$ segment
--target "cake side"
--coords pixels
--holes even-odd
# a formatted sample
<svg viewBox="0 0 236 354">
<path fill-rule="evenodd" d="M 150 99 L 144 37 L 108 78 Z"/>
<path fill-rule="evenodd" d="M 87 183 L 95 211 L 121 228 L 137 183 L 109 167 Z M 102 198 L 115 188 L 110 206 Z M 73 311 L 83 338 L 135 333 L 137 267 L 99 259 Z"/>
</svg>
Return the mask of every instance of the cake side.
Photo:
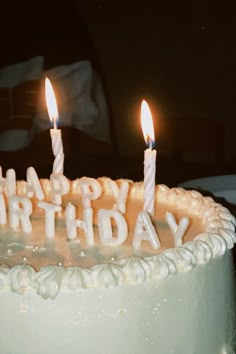
<svg viewBox="0 0 236 354">
<path fill-rule="evenodd" d="M 36 212 L 33 216 L 33 231 L 26 234 L 20 230 L 11 231 L 6 225 L 0 229 L 0 300 L 1 307 L 0 326 L 0 349 L 3 354 L 55 354 L 63 352 L 90 354 L 94 353 L 111 354 L 153 354 L 159 353 L 188 354 L 235 354 L 234 350 L 236 342 L 235 293 L 235 274 L 231 251 L 235 242 L 235 219 L 227 209 L 210 198 L 203 197 L 200 193 L 179 188 L 170 189 L 163 185 L 156 186 L 156 200 L 153 224 L 157 231 L 161 247 L 153 250 L 149 242 L 143 241 L 143 247 L 136 249 L 131 242 L 134 236 L 132 224 L 142 208 L 143 192 L 143 184 L 129 181 L 129 192 L 127 201 L 126 222 L 130 229 L 128 237 L 122 245 L 109 247 L 102 244 L 99 233 L 95 235 L 95 242 L 92 246 L 85 243 L 83 233 L 78 233 L 77 238 L 71 240 L 67 238 L 63 212 L 58 213 L 55 238 L 48 240 L 45 234 L 42 215 L 37 208 L 37 200 L 33 200 Z M 177 247 L 165 219 L 165 211 L 171 211 L 178 222 L 186 216 L 190 219 L 189 226 L 183 236 L 183 243 Z M 107 178 L 103 178 L 98 181 L 102 186 L 105 199 L 91 202 L 95 211 L 94 227 L 97 231 L 96 218 L 97 212 L 105 200 L 105 207 L 116 209 Z M 61 199 L 64 207 L 72 200 L 78 208 L 78 217 L 82 216 L 81 201 L 78 192 L 78 180 L 70 182 L 70 192 Z M 51 182 L 45 179 L 42 183 L 46 196 L 46 201 L 51 201 Z M 18 185 L 18 194 L 24 196 L 26 192 L 26 183 L 21 181 Z M 116 238 L 115 228 L 112 224 L 113 231 Z"/>
<path fill-rule="evenodd" d="M 236 334 L 235 311 L 235 282 L 231 251 L 227 251 L 224 255 L 212 259 L 206 264 L 202 264 L 187 272 L 178 273 L 165 279 L 154 279 L 134 285 L 130 284 L 108 288 L 103 287 L 86 289 L 79 289 L 72 291 L 67 288 L 59 292 L 56 299 L 46 301 L 31 290 L 23 295 L 6 290 L 0 292 L 1 313 L 0 322 L 1 334 L 0 341 L 2 354 L 54 354 L 67 352 L 74 354 L 81 352 L 85 354 L 99 353 L 108 354 L 153 354 L 160 353 L 189 354 L 234 354 Z"/>
</svg>

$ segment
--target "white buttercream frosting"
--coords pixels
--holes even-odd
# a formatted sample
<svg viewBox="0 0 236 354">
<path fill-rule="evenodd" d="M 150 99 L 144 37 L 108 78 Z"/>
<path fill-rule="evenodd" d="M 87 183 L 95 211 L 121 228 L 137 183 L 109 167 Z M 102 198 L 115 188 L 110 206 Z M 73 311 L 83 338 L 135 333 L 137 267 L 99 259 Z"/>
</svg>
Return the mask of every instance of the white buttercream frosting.
<svg viewBox="0 0 236 354">
<path fill-rule="evenodd" d="M 156 201 L 165 207 L 184 215 L 188 211 L 193 223 L 197 217 L 203 223 L 203 230 L 179 247 L 164 249 L 155 254 L 150 254 L 139 256 L 135 254 L 111 261 L 101 262 L 89 268 L 73 265 L 67 267 L 52 265 L 46 265 L 35 271 L 34 264 L 30 265 L 25 264 L 9 267 L 4 264 L 0 266 L 0 290 L 7 287 L 18 293 L 23 293 L 29 289 L 35 289 L 38 294 L 44 298 L 55 298 L 60 290 L 76 291 L 80 289 L 91 288 L 117 287 L 123 284 L 137 284 L 154 279 L 163 279 L 180 272 L 187 272 L 201 264 L 205 264 L 213 258 L 224 255 L 227 249 L 231 249 L 236 242 L 235 229 L 235 219 L 226 208 L 217 203 L 211 198 L 202 196 L 198 191 L 187 191 L 181 188 L 170 189 L 164 185 L 158 185 L 156 189 Z M 128 198 L 141 201 L 143 197 L 143 184 L 128 181 L 130 190 Z M 49 181 L 43 179 L 42 184 L 45 194 L 50 198 L 51 190 Z M 108 179 L 98 179 L 107 194 L 111 195 Z M 71 196 L 75 195 L 78 187 L 78 180 L 69 183 Z M 17 188 L 20 195 L 24 195 L 26 188 L 25 181 L 17 183 Z"/>
<path fill-rule="evenodd" d="M 177 270 L 175 261 L 174 261 L 170 258 L 164 253 L 147 258 L 149 259 L 146 259 L 150 265 L 152 273 L 152 278 L 155 279 L 162 279 L 166 278 L 170 275 L 176 274 Z"/>
<path fill-rule="evenodd" d="M 142 283 L 147 280 L 150 279 L 151 275 L 151 267 L 149 263 L 145 258 L 137 257 L 130 257 L 119 261 L 119 265 L 120 263 L 125 276 L 125 282 L 129 284 L 137 284 Z"/>
<path fill-rule="evenodd" d="M 2 265 L 1 267 L 0 265 L 0 290 L 3 290 L 8 284 L 9 280 L 8 273 L 10 268 L 6 265 Z"/>
<path fill-rule="evenodd" d="M 104 287 L 106 288 L 115 287 L 123 284 L 124 280 L 124 273 L 121 268 L 117 265 L 113 264 L 101 264 L 103 265 L 98 265 L 94 267 L 91 269 L 91 273 L 93 281 L 93 286 L 96 287 Z"/>
<path fill-rule="evenodd" d="M 62 281 L 62 285 L 64 289 L 70 289 L 68 290 L 74 291 L 80 289 L 87 288 L 92 286 L 92 282 L 91 271 L 88 269 L 76 266 L 72 267 L 69 267 L 65 268 L 65 270 Z"/>
<path fill-rule="evenodd" d="M 61 285 L 62 279 L 64 273 L 64 269 L 60 266 L 46 266 L 42 268 L 41 267 L 40 272 L 37 272 L 35 277 L 33 281 L 36 285 L 37 293 L 46 299 L 47 298 L 55 298 L 58 293 L 59 290 Z"/>
<path fill-rule="evenodd" d="M 192 269 L 196 266 L 196 259 L 194 256 L 193 252 L 184 247 L 179 247 L 169 250 L 165 251 L 164 254 L 174 262 L 176 266 L 177 271 L 180 272 L 184 272 L 188 271 Z"/>
<path fill-rule="evenodd" d="M 25 293 L 28 289 L 32 287 L 34 280 L 35 271 L 31 266 L 25 265 L 17 265 L 10 269 L 10 271 L 6 274 L 8 274 L 12 291 L 19 293 Z"/>
<path fill-rule="evenodd" d="M 1 352 L 8 354 L 13 353 L 36 354 L 48 353 L 52 354 L 63 353 L 77 354 L 78 350 L 84 354 L 100 353 L 107 354 L 154 354 L 159 353 L 192 354 L 233 354 L 236 342 L 235 285 L 235 271 L 233 266 L 231 249 L 235 242 L 235 220 L 228 210 L 215 202 L 212 198 L 203 198 L 200 193 L 177 188 L 171 189 L 163 185 L 156 186 L 155 216 L 152 224 L 158 232 L 161 248 L 156 250 L 152 248 L 149 241 L 144 238 L 140 250 L 132 247 L 132 234 L 137 216 L 143 205 L 143 184 L 128 181 L 129 187 L 125 215 L 129 231 L 126 243 L 116 247 L 107 247 L 100 243 L 97 225 L 97 211 L 102 208 L 117 210 L 108 179 L 98 179 L 106 198 L 91 202 L 94 218 L 94 246 L 86 245 L 85 236 L 82 229 L 72 240 L 67 239 L 66 227 L 63 212 L 69 201 L 76 206 L 78 220 L 83 217 L 83 210 L 79 209 L 81 202 L 78 198 L 79 181 L 70 182 L 70 193 L 62 198 L 62 212 L 57 216 L 55 239 L 49 240 L 45 237 L 43 215 L 37 207 L 37 199 L 32 199 L 33 208 L 37 210 L 32 218 L 32 233 L 26 235 L 21 229 L 13 231 L 4 225 L 0 227 L 0 294 L 1 314 L 0 319 L 1 341 Z M 177 226 L 183 217 L 189 217 L 189 226 L 178 247 L 174 247 L 174 240 L 165 218 L 165 211 L 173 213 Z M 46 198 L 45 202 L 50 202 L 52 194 L 51 186 L 49 180 L 42 180 L 42 185 Z M 25 196 L 27 188 L 24 182 L 19 182 L 21 196 Z M 114 239 L 117 234 L 114 226 Z M 121 180 L 116 185 L 121 186 Z M 41 335 L 35 337 L 35 332 Z M 9 340 L 11 334 L 14 340 Z"/>
</svg>

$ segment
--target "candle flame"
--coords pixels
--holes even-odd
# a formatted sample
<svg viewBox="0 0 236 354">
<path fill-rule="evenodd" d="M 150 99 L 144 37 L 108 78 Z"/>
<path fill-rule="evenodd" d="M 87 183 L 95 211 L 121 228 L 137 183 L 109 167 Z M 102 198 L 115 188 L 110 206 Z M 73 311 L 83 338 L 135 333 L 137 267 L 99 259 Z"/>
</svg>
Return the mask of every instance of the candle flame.
<svg viewBox="0 0 236 354">
<path fill-rule="evenodd" d="M 148 104 L 146 101 L 147 100 L 142 100 L 141 107 L 141 124 L 144 137 L 146 143 L 149 147 L 151 150 L 153 146 L 155 141 L 154 132 L 152 115 Z"/>
<path fill-rule="evenodd" d="M 49 116 L 50 119 L 54 126 L 54 129 L 56 129 L 56 123 L 58 119 L 58 111 L 57 106 L 56 99 L 53 88 L 51 82 L 47 77 L 45 80 L 45 89 L 46 103 Z"/>
</svg>

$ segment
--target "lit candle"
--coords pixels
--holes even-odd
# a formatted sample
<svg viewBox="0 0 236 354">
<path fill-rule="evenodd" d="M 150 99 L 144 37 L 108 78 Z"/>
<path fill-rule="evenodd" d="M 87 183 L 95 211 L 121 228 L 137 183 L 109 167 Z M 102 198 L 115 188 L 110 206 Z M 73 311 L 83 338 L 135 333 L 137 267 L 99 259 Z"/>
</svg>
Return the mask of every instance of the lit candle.
<svg viewBox="0 0 236 354">
<path fill-rule="evenodd" d="M 143 99 L 141 106 L 141 121 L 142 129 L 145 141 L 148 147 L 145 151 L 144 156 L 144 205 L 143 210 L 149 213 L 153 216 L 154 214 L 155 189 L 156 160 L 156 150 L 153 148 L 155 140 L 154 137 L 154 131 L 153 127 L 152 116 L 147 102 Z"/>
<path fill-rule="evenodd" d="M 64 162 L 64 157 L 62 141 L 61 136 L 61 130 L 57 128 L 58 112 L 56 100 L 52 86 L 50 81 L 47 77 L 45 80 L 45 89 L 46 101 L 49 117 L 52 123 L 53 123 L 53 127 L 50 131 L 52 146 L 53 153 L 55 157 L 53 167 L 53 173 L 58 173 L 63 174 Z"/>
</svg>

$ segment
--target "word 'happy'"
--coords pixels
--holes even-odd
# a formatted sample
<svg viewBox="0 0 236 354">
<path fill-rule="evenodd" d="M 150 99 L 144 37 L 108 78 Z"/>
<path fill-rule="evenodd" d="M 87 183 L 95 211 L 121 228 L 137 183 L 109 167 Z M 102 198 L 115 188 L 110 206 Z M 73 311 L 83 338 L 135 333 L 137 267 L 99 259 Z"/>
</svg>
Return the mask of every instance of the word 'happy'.
<svg viewBox="0 0 236 354">
<path fill-rule="evenodd" d="M 15 172 L 12 168 L 6 171 L 6 179 L 2 177 L 1 167 L 0 170 L 0 225 L 6 225 L 7 221 L 7 203 L 8 205 L 9 223 L 10 227 L 14 230 L 21 227 L 25 233 L 32 233 L 32 227 L 31 216 L 33 212 L 33 204 L 31 198 L 35 199 L 37 207 L 44 210 L 45 218 L 45 231 L 46 237 L 51 238 L 55 237 L 55 224 L 56 214 L 62 212 L 62 196 L 68 194 L 70 190 L 70 182 L 64 175 L 56 173 L 51 173 L 48 189 L 50 192 L 50 202 L 45 201 L 45 194 L 42 183 L 33 167 L 28 167 L 26 175 L 26 181 L 22 181 L 23 185 L 22 190 L 18 192 Z M 125 242 L 128 236 L 128 227 L 124 216 L 126 211 L 126 204 L 129 188 L 129 182 L 126 180 L 121 180 L 119 184 L 111 179 L 107 179 L 111 195 L 114 197 L 114 209 L 98 209 L 98 230 L 101 243 L 106 246 L 120 246 Z M 68 202 L 64 211 L 67 234 L 68 239 L 72 240 L 77 238 L 77 230 L 81 228 L 84 232 L 87 244 L 92 246 L 94 242 L 93 209 L 90 202 L 99 198 L 103 192 L 100 183 L 94 178 L 83 177 L 83 178 L 76 180 L 76 187 L 72 194 L 80 194 L 83 207 L 83 219 L 76 219 L 76 208 L 72 203 Z M 153 249 L 157 249 L 161 247 L 160 241 L 158 237 L 158 233 L 154 226 L 150 215 L 145 210 L 138 213 L 133 235 L 133 239 L 132 244 L 134 248 L 139 249 L 144 241 L 148 241 Z M 181 219 L 178 225 L 172 213 L 166 212 L 166 221 L 174 238 L 175 246 L 180 246 L 184 235 L 189 225 L 189 220 L 186 216 Z M 111 222 L 116 225 L 115 233 Z"/>
</svg>

